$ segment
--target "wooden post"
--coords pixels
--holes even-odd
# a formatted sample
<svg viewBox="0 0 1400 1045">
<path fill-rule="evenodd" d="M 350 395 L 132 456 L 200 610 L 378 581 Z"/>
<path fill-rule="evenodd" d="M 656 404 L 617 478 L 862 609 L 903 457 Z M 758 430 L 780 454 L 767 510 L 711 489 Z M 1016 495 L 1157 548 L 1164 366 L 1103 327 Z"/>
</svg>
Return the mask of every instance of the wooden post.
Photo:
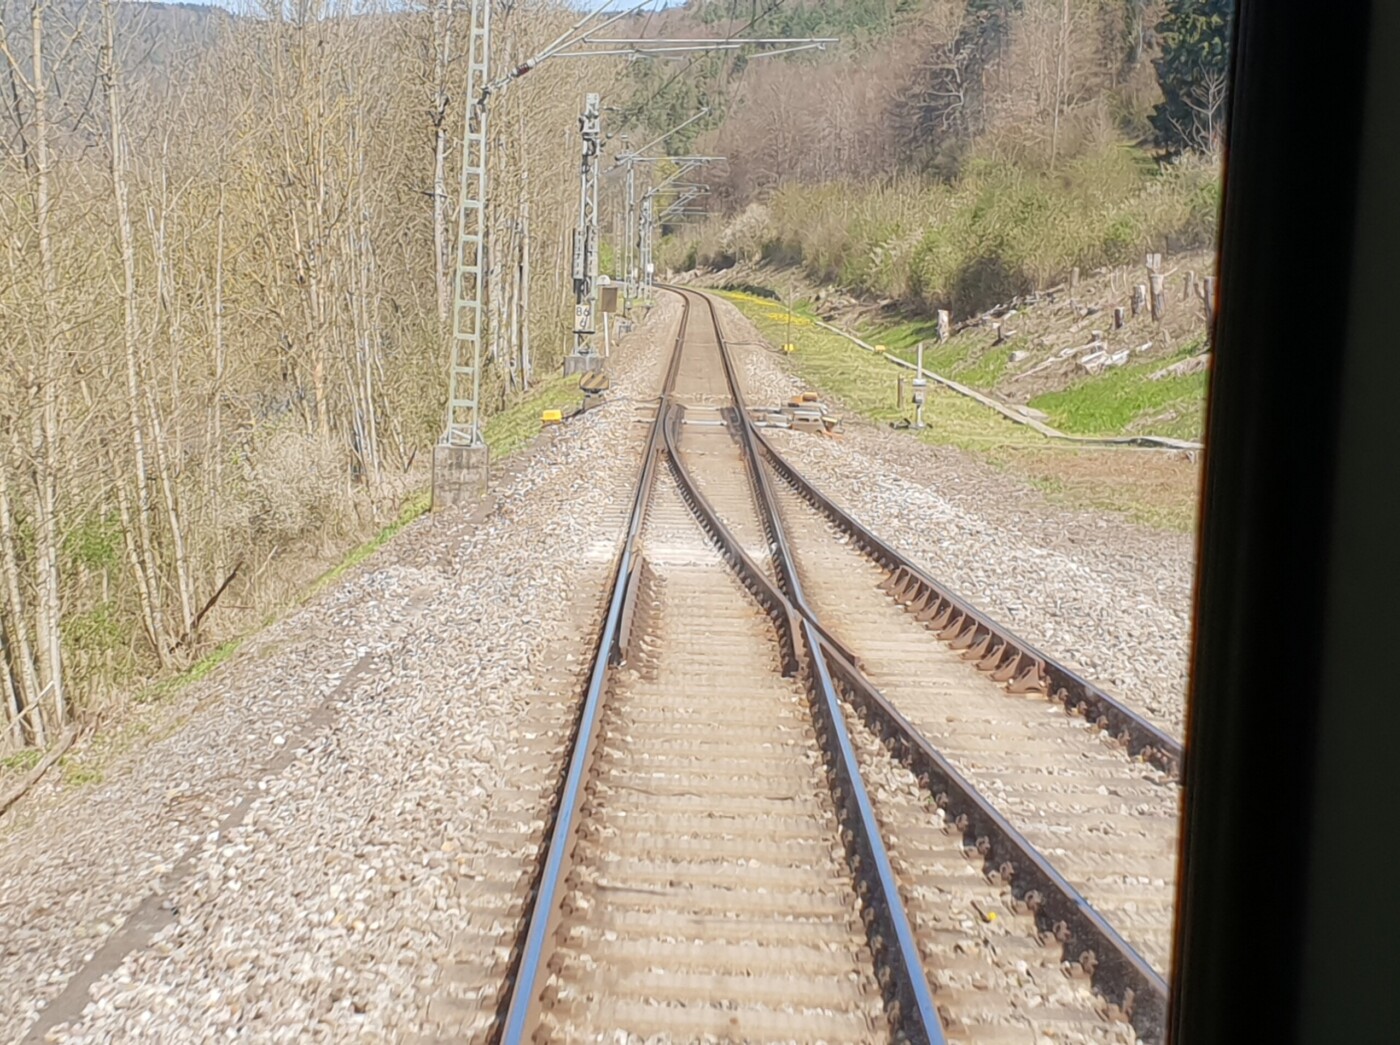
<svg viewBox="0 0 1400 1045">
<path fill-rule="evenodd" d="M 993 326 L 995 337 L 993 344 L 996 345 L 1000 345 L 1004 343 L 1003 331 L 1003 327 L 1001 323 L 995 323 Z"/>
<path fill-rule="evenodd" d="M 1137 317 L 1144 310 L 1147 300 L 1147 287 L 1143 284 L 1136 284 L 1133 288 L 1131 304 L 1131 313 L 1133 317 Z"/>
<path fill-rule="evenodd" d="M 1216 309 L 1216 277 L 1208 276 L 1203 279 L 1203 298 L 1207 323 L 1213 328 Z"/>
<path fill-rule="evenodd" d="M 1161 253 L 1148 253 L 1145 259 L 1145 266 L 1150 273 L 1156 273 L 1160 272 L 1161 266 Z"/>
<path fill-rule="evenodd" d="M 1071 291 L 1075 290 L 1078 285 L 1080 277 L 1080 269 L 1077 267 L 1072 267 L 1070 275 L 1070 287 Z"/>
<path fill-rule="evenodd" d="M 897 394 L 896 407 L 902 409 L 905 405 L 905 378 L 902 376 L 897 376 Z"/>
<path fill-rule="evenodd" d="M 1193 271 L 1188 271 L 1184 283 L 1184 300 L 1188 301 L 1197 296 L 1197 284 L 1196 273 Z"/>
<path fill-rule="evenodd" d="M 1154 321 L 1161 322 L 1165 317 L 1167 306 L 1165 283 L 1165 276 L 1154 271 L 1150 277 L 1151 299 L 1151 311 Z"/>
<path fill-rule="evenodd" d="M 937 335 L 940 343 L 946 342 L 949 338 L 950 334 L 950 314 L 947 310 L 939 309 L 937 312 Z"/>
<path fill-rule="evenodd" d="M 1113 308 L 1113 329 L 1117 330 L 1123 328 L 1125 321 L 1125 309 L 1121 306 Z"/>
</svg>

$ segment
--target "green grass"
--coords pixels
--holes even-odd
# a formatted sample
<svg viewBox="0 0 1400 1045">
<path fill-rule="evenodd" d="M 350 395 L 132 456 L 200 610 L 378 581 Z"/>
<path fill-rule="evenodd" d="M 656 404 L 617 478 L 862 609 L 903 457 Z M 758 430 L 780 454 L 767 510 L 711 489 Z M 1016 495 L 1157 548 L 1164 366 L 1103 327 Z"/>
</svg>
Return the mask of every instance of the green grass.
<svg viewBox="0 0 1400 1045">
<path fill-rule="evenodd" d="M 920 341 L 933 342 L 937 337 L 937 326 L 934 320 L 912 320 L 892 326 L 865 325 L 856 331 L 862 338 L 874 344 L 883 344 L 890 350 L 902 353 L 906 350 L 912 353 Z"/>
<path fill-rule="evenodd" d="M 539 383 L 521 398 L 489 418 L 484 428 L 484 438 L 491 450 L 493 459 L 503 459 L 519 449 L 541 432 L 541 413 L 548 409 L 559 409 L 566 415 L 582 403 L 582 395 L 578 388 L 578 377 L 555 375 Z"/>
<path fill-rule="evenodd" d="M 890 365 L 882 356 L 862 350 L 842 336 L 816 326 L 803 310 L 794 313 L 793 339 L 798 349 L 785 358 L 803 381 L 840 399 L 846 407 L 875 422 L 888 424 L 914 418 L 908 383 L 913 374 Z M 931 383 L 924 414 L 927 427 L 916 435 L 928 442 L 975 448 L 1010 444 L 1029 444 L 1039 437 L 969 399 Z M 751 295 L 726 291 L 721 293 L 739 307 L 771 344 L 782 344 L 788 335 L 784 313 L 769 302 Z M 897 406 L 897 380 L 906 377 L 905 407 Z M 932 352 L 925 352 L 925 367 L 936 370 Z"/>
<path fill-rule="evenodd" d="M 245 640 L 246 635 L 222 643 L 181 672 L 144 688 L 135 698 L 137 703 L 147 704 L 160 702 L 207 676 L 233 655 Z"/>
<path fill-rule="evenodd" d="M 1010 343 L 994 347 L 979 343 L 976 337 L 955 335 L 943 344 L 937 342 L 937 322 L 925 320 L 910 320 L 890 326 L 866 324 L 857 331 L 860 337 L 871 344 L 884 345 L 889 354 L 910 362 L 916 362 L 918 343 L 924 342 L 924 367 L 929 370 L 980 390 L 990 389 L 997 383 L 1008 365 L 1009 354 L 1016 346 Z"/>
<path fill-rule="evenodd" d="M 950 445 L 974 452 L 997 469 L 1013 474 L 1043 492 L 1051 500 L 1071 508 L 1122 513 L 1138 523 L 1158 529 L 1189 532 L 1195 521 L 1195 479 L 1185 469 L 1125 469 L 1123 455 L 1144 451 L 1082 448 L 1047 439 L 964 396 L 931 384 L 925 412 L 926 429 L 908 434 L 929 443 Z M 895 382 L 902 372 L 880 356 L 861 349 L 842 336 L 817 327 L 804 315 L 794 326 L 795 353 L 781 357 L 804 383 L 840 400 L 844 407 L 876 423 L 890 423 L 912 416 L 912 406 L 896 407 Z M 786 338 L 785 316 L 777 316 L 771 302 L 743 293 L 722 293 L 753 321 L 769 344 L 781 344 Z M 968 384 L 993 383 L 1010 349 L 1000 345 L 967 362 L 957 377 Z M 1138 397 L 1131 417 L 1151 407 L 1137 390 L 1147 381 L 1145 375 L 1165 364 L 1161 359 L 1115 381 Z M 1162 394 L 1163 401 L 1179 393 L 1201 406 L 1198 389 Z M 1190 415 L 1178 420 L 1183 433 L 1194 423 Z M 933 351 L 925 353 L 925 366 L 935 370 Z M 1090 404 L 1096 402 L 1092 393 L 1080 392 Z M 873 343 L 899 342 L 867 337 Z M 1076 415 L 1088 419 L 1088 408 Z"/>
<path fill-rule="evenodd" d="M 1204 372 L 1152 381 L 1149 375 L 1176 360 L 1186 358 L 1199 349 L 1193 344 L 1169 359 L 1159 359 L 1123 366 L 1083 380 L 1068 388 L 1033 398 L 1030 405 L 1046 413 L 1052 426 L 1066 432 L 1085 435 L 1117 435 L 1129 431 L 1134 422 L 1147 422 L 1152 434 L 1176 435 L 1183 438 L 1200 439 L 1206 381 Z M 1177 415 L 1158 424 L 1153 420 L 1169 413 Z"/>
<path fill-rule="evenodd" d="M 42 758 L 42 751 L 36 748 L 26 748 L 11 754 L 0 759 L 0 769 L 8 771 L 27 771 L 33 768 Z"/>
<path fill-rule="evenodd" d="M 70 787 L 79 787 L 98 784 L 104 781 L 104 774 L 100 766 L 85 758 L 72 758 L 65 756 L 59 760 L 59 767 L 64 784 Z"/>
<path fill-rule="evenodd" d="M 959 382 L 981 390 L 991 389 L 996 385 L 1009 364 L 1009 356 L 1015 345 L 1005 345 L 986 348 L 975 361 L 965 361 L 964 365 L 955 371 L 956 378 Z"/>
</svg>

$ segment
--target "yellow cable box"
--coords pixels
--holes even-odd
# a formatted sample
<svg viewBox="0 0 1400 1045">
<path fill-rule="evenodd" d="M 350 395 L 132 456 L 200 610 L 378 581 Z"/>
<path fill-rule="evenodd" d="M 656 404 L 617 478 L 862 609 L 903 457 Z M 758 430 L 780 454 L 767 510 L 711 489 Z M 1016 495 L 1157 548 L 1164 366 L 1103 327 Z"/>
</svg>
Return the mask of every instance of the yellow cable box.
<svg viewBox="0 0 1400 1045">
<path fill-rule="evenodd" d="M 544 410 L 541 415 L 541 424 L 557 424 L 562 422 L 562 411 L 558 409 Z"/>
</svg>

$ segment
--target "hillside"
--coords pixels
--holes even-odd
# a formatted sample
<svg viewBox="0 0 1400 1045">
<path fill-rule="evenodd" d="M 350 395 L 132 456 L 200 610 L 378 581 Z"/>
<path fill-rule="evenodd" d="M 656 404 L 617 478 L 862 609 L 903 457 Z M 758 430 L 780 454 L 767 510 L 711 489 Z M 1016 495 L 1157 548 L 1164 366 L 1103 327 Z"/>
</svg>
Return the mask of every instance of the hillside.
<svg viewBox="0 0 1400 1045">
<path fill-rule="evenodd" d="M 1080 270 L 1127 264 L 1147 253 L 1211 249 L 1219 203 L 1218 137 L 1224 102 L 1212 49 L 1223 36 L 1229 4 L 1214 0 L 872 0 L 862 4 L 709 1 L 672 14 L 668 32 L 720 33 L 838 35 L 842 42 L 832 50 L 760 59 L 753 54 L 692 60 L 673 71 L 638 62 L 631 113 L 650 130 L 682 118 L 704 100 L 714 111 L 672 146 L 725 157 L 707 170 L 712 213 L 708 222 L 670 226 L 658 257 L 672 269 L 717 268 L 760 260 L 800 267 L 808 279 L 878 299 L 891 298 L 915 316 L 946 308 L 960 318 L 1052 285 Z"/>
</svg>

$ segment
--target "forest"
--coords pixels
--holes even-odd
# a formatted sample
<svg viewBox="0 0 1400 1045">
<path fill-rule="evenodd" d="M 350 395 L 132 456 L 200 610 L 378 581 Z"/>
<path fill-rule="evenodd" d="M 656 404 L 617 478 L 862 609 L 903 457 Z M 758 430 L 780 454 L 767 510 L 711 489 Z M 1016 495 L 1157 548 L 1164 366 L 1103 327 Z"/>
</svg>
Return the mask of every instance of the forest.
<svg viewBox="0 0 1400 1045">
<path fill-rule="evenodd" d="M 726 99 L 694 141 L 696 148 L 728 159 L 711 180 L 717 212 L 705 223 L 673 227 L 661 259 L 677 270 L 760 260 L 801 267 L 812 280 L 895 301 L 922 315 L 944 307 L 960 317 L 1051 283 L 1072 269 L 1125 263 L 1150 250 L 1170 252 L 1210 245 L 1218 209 L 1231 0 L 865 0 L 855 3 L 766 1 L 777 25 L 794 34 L 837 35 L 842 42 L 824 53 L 742 63 L 698 62 L 680 78 L 649 68 L 639 73 L 657 125 L 674 118 L 704 95 Z M 764 4 L 711 0 L 686 7 L 691 18 L 741 30 Z"/>
<path fill-rule="evenodd" d="M 0 0 L 0 610 L 0 689 L 5 745 L 37 747 L 150 680 L 177 671 L 297 595 L 305 561 L 370 534 L 424 486 L 426 451 L 442 432 L 469 6 L 442 0 L 380 5 L 312 0 L 271 1 L 246 12 L 96 0 Z M 587 60 L 554 64 L 494 101 L 493 179 L 503 190 L 494 203 L 489 403 L 497 407 L 558 362 L 572 315 L 565 261 L 576 198 L 576 118 L 585 91 L 617 73 Z M 556 3 L 514 3 L 497 11 L 495 62 L 521 61 L 577 17 Z M 521 294 L 519 257 L 533 250 L 532 293 Z M 508 323 L 503 312 L 528 300 L 526 323 Z"/>
</svg>

